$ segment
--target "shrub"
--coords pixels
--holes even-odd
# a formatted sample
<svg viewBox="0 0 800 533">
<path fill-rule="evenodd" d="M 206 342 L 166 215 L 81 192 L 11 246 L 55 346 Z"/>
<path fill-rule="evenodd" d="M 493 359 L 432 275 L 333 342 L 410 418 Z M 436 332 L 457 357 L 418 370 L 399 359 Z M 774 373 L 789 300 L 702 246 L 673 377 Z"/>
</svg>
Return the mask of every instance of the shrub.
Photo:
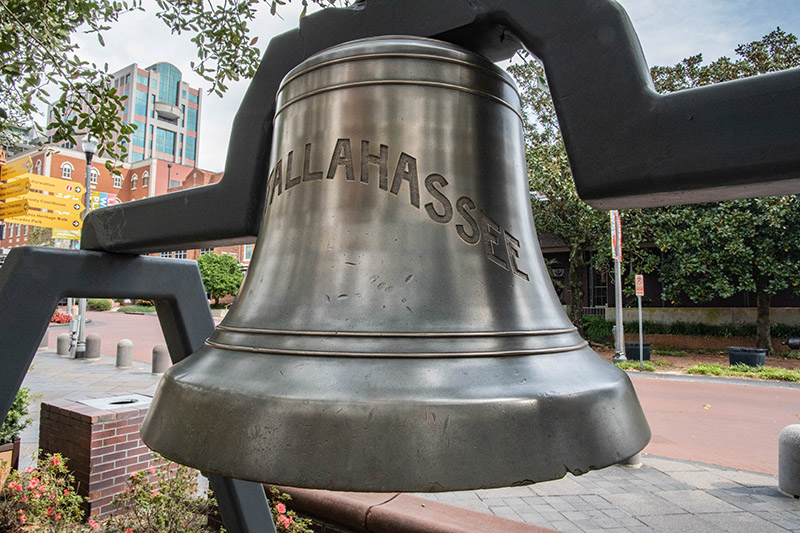
<svg viewBox="0 0 800 533">
<path fill-rule="evenodd" d="M 140 299 L 135 301 L 135 305 L 146 307 L 153 307 L 156 305 L 155 304 L 153 300 L 145 299 Z"/>
<path fill-rule="evenodd" d="M 141 533 L 155 533 L 200 532 L 213 531 L 208 524 L 208 517 L 216 506 L 216 502 L 210 493 L 199 495 L 195 494 L 196 480 L 196 471 L 184 466 L 166 462 L 157 468 L 151 467 L 150 470 L 132 474 L 128 480 L 126 491 L 116 496 L 113 501 L 119 512 L 105 523 L 106 531 L 122 532 L 129 529 Z"/>
<path fill-rule="evenodd" d="M 112 305 L 111 300 L 107 299 L 89 299 L 87 302 L 87 309 L 93 311 L 107 311 L 111 309 Z"/>
<path fill-rule="evenodd" d="M 29 468 L 22 472 L 14 470 L 10 473 L 0 493 L 0 531 L 82 531 L 88 529 L 79 523 L 83 516 L 81 505 L 84 499 L 77 494 L 74 488 L 74 478 L 65 465 L 66 460 L 59 453 L 40 457 L 36 468 Z M 94 528 L 95 524 L 91 521 L 89 527 Z"/>
<path fill-rule="evenodd" d="M 614 363 L 615 365 L 624 370 L 642 370 L 646 372 L 655 372 L 655 366 L 653 362 L 649 361 L 643 361 L 641 365 L 639 361 L 630 360 L 628 361 Z"/>
<path fill-rule="evenodd" d="M 312 533 L 311 522 L 309 519 L 299 517 L 295 512 L 287 508 L 286 503 L 291 500 L 291 496 L 280 492 L 277 488 L 270 486 L 270 491 L 268 495 L 274 524 L 278 533 Z"/>
<path fill-rule="evenodd" d="M 660 348 L 653 347 L 653 353 L 657 355 L 663 356 L 674 357 L 687 357 L 688 355 L 686 352 L 678 349 L 668 348 L 664 348 L 658 347 Z"/>
<path fill-rule="evenodd" d="M 152 313 L 156 311 L 155 307 L 145 306 L 137 304 L 121 307 L 118 312 L 133 314 Z"/>
<path fill-rule="evenodd" d="M 584 329 L 587 340 L 597 344 L 607 344 L 613 341 L 613 323 L 606 320 L 602 317 L 590 315 L 584 315 L 583 319 Z"/>
<path fill-rule="evenodd" d="M 781 368 L 764 366 L 754 367 L 742 364 L 736 364 L 730 367 L 725 367 L 719 364 L 706 364 L 702 363 L 687 369 L 687 373 L 707 375 L 741 377 L 796 382 L 800 382 L 800 370 L 790 370 Z"/>
<path fill-rule="evenodd" d="M 29 394 L 30 390 L 22 386 L 18 391 L 6 417 L 3 423 L 0 427 L 0 444 L 7 444 L 13 441 L 20 436 L 21 432 L 31 423 L 31 419 L 24 417 L 28 416 L 30 400 Z"/>
</svg>

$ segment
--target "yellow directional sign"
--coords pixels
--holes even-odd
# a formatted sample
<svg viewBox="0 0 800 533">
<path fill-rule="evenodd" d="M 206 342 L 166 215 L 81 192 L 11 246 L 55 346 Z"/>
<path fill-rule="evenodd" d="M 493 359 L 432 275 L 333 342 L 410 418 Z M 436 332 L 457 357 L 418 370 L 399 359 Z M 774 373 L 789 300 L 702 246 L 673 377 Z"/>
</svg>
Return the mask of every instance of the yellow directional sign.
<svg viewBox="0 0 800 533">
<path fill-rule="evenodd" d="M 27 200 L 23 199 L 8 202 L 0 203 L 0 218 L 7 218 L 24 215 L 28 212 L 29 205 Z"/>
<path fill-rule="evenodd" d="M 28 192 L 30 188 L 30 183 L 29 179 L 18 179 L 5 184 L 0 184 L 0 199 L 4 199 L 11 198 L 22 195 Z"/>
<path fill-rule="evenodd" d="M 80 218 L 76 215 L 68 215 L 37 211 L 29 211 L 26 215 L 7 219 L 14 223 L 23 224 L 46 227 L 57 229 L 73 230 L 80 229 L 82 225 Z"/>
<path fill-rule="evenodd" d="M 51 194 L 49 195 L 33 192 L 31 192 L 23 197 L 27 199 L 31 208 L 41 209 L 45 209 L 53 211 L 65 212 L 73 214 L 79 214 L 85 207 L 80 200 L 72 196 Z"/>
<path fill-rule="evenodd" d="M 28 173 L 19 175 L 18 178 L 23 179 L 28 179 L 30 184 L 30 189 L 47 192 L 67 194 L 79 197 L 83 195 L 85 190 L 83 185 L 72 181 L 58 178 L 52 178 Z M 8 185 L 16 183 L 15 181 L 7 184 Z"/>
<path fill-rule="evenodd" d="M 32 160 L 30 156 L 5 164 L 0 167 L 0 180 L 7 180 L 29 172 L 32 166 Z"/>
<path fill-rule="evenodd" d="M 61 230 L 53 229 L 52 235 L 54 239 L 59 239 L 80 240 L 81 236 L 81 230 Z"/>
</svg>

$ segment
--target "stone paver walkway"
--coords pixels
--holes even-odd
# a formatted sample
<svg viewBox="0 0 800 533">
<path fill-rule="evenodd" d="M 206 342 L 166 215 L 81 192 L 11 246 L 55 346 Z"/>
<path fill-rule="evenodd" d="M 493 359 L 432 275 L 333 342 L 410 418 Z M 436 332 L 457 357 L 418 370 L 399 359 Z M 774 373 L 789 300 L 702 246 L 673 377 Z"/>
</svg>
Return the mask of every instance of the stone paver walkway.
<svg viewBox="0 0 800 533">
<path fill-rule="evenodd" d="M 778 493 L 776 476 L 738 470 L 696 462 L 644 455 L 642 468 L 637 469 L 615 466 L 576 477 L 569 475 L 563 479 L 529 486 L 435 494 L 416 494 L 422 497 L 527 523 L 569 532 L 643 533 L 647 532 L 712 533 L 765 533 L 800 530 L 800 501 Z M 114 358 L 105 356 L 95 361 L 66 359 L 49 352 L 42 352 L 36 356 L 24 383 L 37 397 L 31 413 L 36 422 L 23 433 L 23 466 L 33 456 L 38 438 L 38 403 L 75 395 L 154 391 L 160 376 L 150 375 L 150 364 L 136 362 L 130 370 L 116 369 Z"/>
</svg>

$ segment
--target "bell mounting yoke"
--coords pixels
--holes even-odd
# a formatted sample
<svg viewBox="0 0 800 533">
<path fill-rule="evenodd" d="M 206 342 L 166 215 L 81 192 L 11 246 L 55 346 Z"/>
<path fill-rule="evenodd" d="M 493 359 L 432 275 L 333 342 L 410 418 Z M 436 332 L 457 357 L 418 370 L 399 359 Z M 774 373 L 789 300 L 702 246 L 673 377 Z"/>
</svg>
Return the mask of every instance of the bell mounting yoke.
<svg viewBox="0 0 800 533">
<path fill-rule="evenodd" d="M 592 206 L 607 210 L 794 193 L 800 187 L 800 123 L 794 110 L 800 109 L 800 68 L 661 96 L 655 92 L 637 35 L 624 9 L 613 0 L 532 1 L 528 0 L 422 0 L 368 0 L 348 8 L 326 9 L 301 19 L 300 27 L 272 39 L 236 116 L 227 155 L 224 179 L 220 183 L 91 212 L 85 221 L 82 244 L 84 249 L 139 253 L 255 240 L 262 219 L 276 94 L 283 76 L 304 60 L 322 50 L 354 39 L 393 34 L 435 38 L 462 46 L 495 61 L 509 57 L 523 46 L 543 61 L 579 195 Z M 169 216 L 170 225 L 161 224 Z"/>
</svg>

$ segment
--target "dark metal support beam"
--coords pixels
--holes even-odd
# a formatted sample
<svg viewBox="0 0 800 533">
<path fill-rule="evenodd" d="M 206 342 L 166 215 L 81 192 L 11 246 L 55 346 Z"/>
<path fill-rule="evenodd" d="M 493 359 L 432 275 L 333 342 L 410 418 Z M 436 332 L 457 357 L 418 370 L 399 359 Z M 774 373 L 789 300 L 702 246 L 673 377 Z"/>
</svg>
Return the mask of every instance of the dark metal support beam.
<svg viewBox="0 0 800 533">
<path fill-rule="evenodd" d="M 172 360 L 178 362 L 197 350 L 213 332 L 214 327 L 205 292 L 196 262 L 75 250 L 29 247 L 18 247 L 10 252 L 0 271 L 0 343 L 3 349 L 0 355 L 0 419 L 4 419 L 23 381 L 58 301 L 64 296 L 117 298 L 124 297 L 153 299 Z M 227 530 L 234 532 L 275 532 L 263 487 L 254 483 L 213 476 L 212 488 L 220 501 L 220 511 Z"/>
</svg>

